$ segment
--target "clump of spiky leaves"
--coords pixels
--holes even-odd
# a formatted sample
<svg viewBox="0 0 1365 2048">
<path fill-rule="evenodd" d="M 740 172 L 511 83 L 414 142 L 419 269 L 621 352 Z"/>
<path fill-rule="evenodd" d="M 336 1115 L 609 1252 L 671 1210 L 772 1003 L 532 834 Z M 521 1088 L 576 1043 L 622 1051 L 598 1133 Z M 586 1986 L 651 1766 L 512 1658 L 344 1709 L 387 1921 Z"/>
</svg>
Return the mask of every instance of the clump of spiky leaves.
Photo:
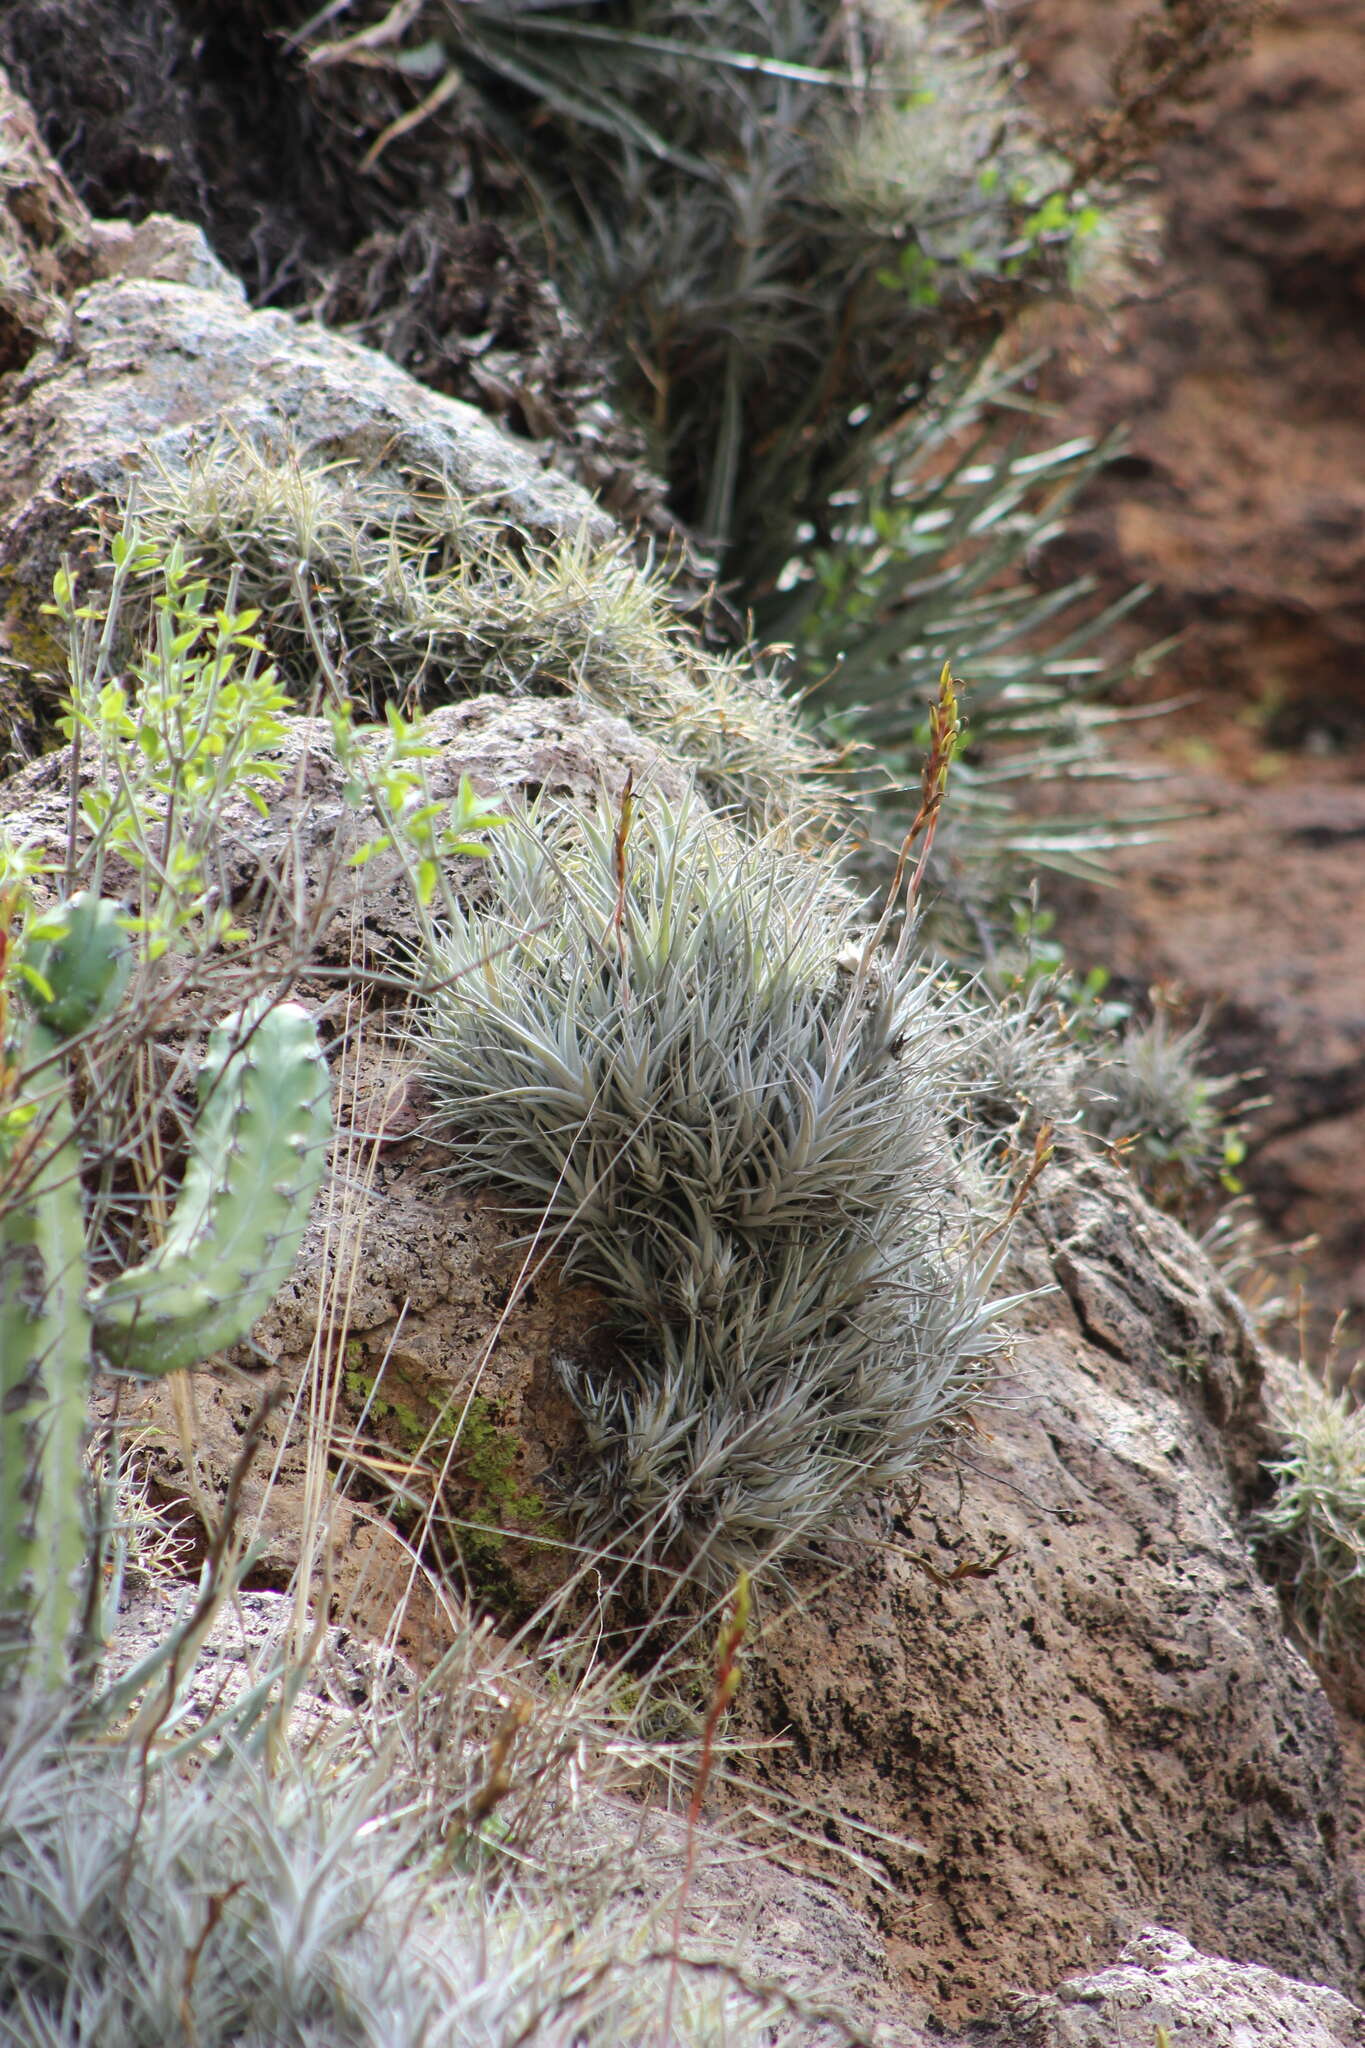
<svg viewBox="0 0 1365 2048">
<path fill-rule="evenodd" d="M 1038 145 L 1011 84 L 1008 59 L 944 10 L 911 0 L 845 7 L 828 0 L 714 0 L 555 8 L 511 0 L 438 0 L 388 13 L 375 33 L 375 5 L 329 11 L 314 66 L 357 61 L 407 70 L 432 111 L 459 89 L 464 107 L 498 139 L 525 187 L 517 224 L 588 330 L 615 352 L 621 400 L 643 426 L 678 513 L 724 554 L 724 569 L 750 594 L 778 573 L 801 521 L 812 516 L 965 333 L 977 344 L 1008 308 L 1058 270 L 1053 254 L 1083 230 L 1087 212 L 1070 204 L 1065 166 Z"/>
<path fill-rule="evenodd" d="M 1116 1148 L 1159 1205 L 1181 1213 L 1199 1196 L 1220 1187 L 1227 1193 L 1238 1193 L 1234 1170 L 1246 1154 L 1238 1124 L 1228 1114 L 1225 1098 L 1239 1084 L 1239 1076 L 1214 1078 L 1199 1069 L 1206 1031 L 1203 1020 L 1183 1031 L 1174 1029 L 1167 1013 L 1159 1008 L 1149 1019 L 1129 1019 L 1117 1033 L 1093 1042 L 1077 1090 L 1086 1126 Z"/>
<path fill-rule="evenodd" d="M 813 802 L 812 776 L 825 757 L 780 693 L 741 659 L 709 650 L 681 623 L 663 576 L 642 571 L 623 543 L 538 539 L 512 527 L 495 508 L 464 497 L 437 475 L 363 471 L 358 465 L 311 463 L 225 439 L 178 471 L 149 478 L 141 488 L 138 517 L 148 538 L 182 542 L 214 588 L 228 585 L 270 620 L 271 644 L 286 686 L 305 702 L 317 688 L 321 664 L 375 712 L 389 701 L 432 705 L 483 692 L 583 695 L 617 714 L 696 769 L 710 795 L 754 815 L 790 814 Z"/>
<path fill-rule="evenodd" d="M 833 500 L 756 614 L 760 630 L 791 650 L 793 688 L 810 694 L 807 715 L 828 743 L 851 748 L 867 800 L 894 845 L 924 742 L 927 707 L 942 661 L 950 658 L 963 680 L 966 747 L 955 776 L 954 814 L 946 823 L 935 877 L 958 900 L 999 921 L 1002 888 L 1023 869 L 1048 867 L 1094 880 L 1115 844 L 1140 842 L 1164 814 L 1127 806 L 1117 815 L 1033 802 L 1039 784 L 1144 778 L 1115 764 L 1108 752 L 1109 729 L 1134 714 L 1112 708 L 1116 687 L 1162 652 L 1156 647 L 1125 667 L 1104 654 L 1110 630 L 1147 595 L 1140 587 L 1106 608 L 1095 605 L 1095 579 L 1080 577 L 1050 589 L 1035 574 L 1041 554 L 1063 533 L 1069 506 L 1112 454 L 1112 445 L 1079 439 L 1038 452 L 1022 453 L 1007 421 L 1023 371 L 963 376 L 946 371 L 921 406 L 869 452 L 864 472 Z"/>
<path fill-rule="evenodd" d="M 339 2048 L 595 2048 L 656 2038 L 666 2008 L 679 2046 L 745 2048 L 811 2037 L 733 1971 L 684 1972 L 675 1998 L 662 1941 L 626 1895 L 615 1903 L 601 1882 L 594 1903 L 575 1912 L 569 1938 L 548 1884 L 516 1884 L 478 1851 L 451 1861 L 425 1799 L 395 1790 L 393 1741 L 378 1761 L 337 1752 L 266 1759 L 230 1743 L 189 1769 L 130 1744 L 81 1743 L 68 1728 L 22 1725 L 0 1752 L 0 2042 L 11 2048 L 128 2048 L 189 2038 L 203 2048 L 265 2048 L 265 2043 L 318 2041 Z"/>
<path fill-rule="evenodd" d="M 1365 1655 L 1365 1413 L 1350 1388 L 1335 1392 L 1301 1364 L 1293 1394 L 1277 1419 L 1283 1442 L 1281 1457 L 1265 1465 L 1277 1488 L 1271 1505 L 1256 1516 L 1259 1539 L 1305 1639 L 1331 1662 L 1360 1671 Z"/>
<path fill-rule="evenodd" d="M 743 846 L 693 809 L 630 796 L 573 827 L 544 816 L 502 838 L 492 860 L 496 907 L 455 927 L 435 964 L 446 981 L 426 1024 L 426 1066 L 458 1174 L 505 1192 L 528 1222 L 561 1246 L 569 1270 L 607 1292 L 624 1354 L 619 1365 L 571 1386 L 593 1450 L 573 1495 L 588 1531 L 648 1563 L 664 1558 L 716 1579 L 806 1545 L 836 1527 L 856 1496 L 910 1473 L 941 1449 L 981 1385 L 997 1312 L 985 1302 L 997 1259 L 983 1252 L 959 1196 L 945 1114 L 955 1062 L 926 978 L 897 958 L 836 967 L 849 903 L 827 860 L 800 861 L 769 843 Z"/>
<path fill-rule="evenodd" d="M 1023 991 L 1002 997 L 979 996 L 971 1013 L 958 1020 L 959 1004 L 945 1007 L 946 1027 L 961 1029 L 961 1050 L 958 1071 L 970 1120 L 981 1131 L 1002 1136 L 1013 1132 L 1032 1133 L 1044 1125 L 1059 1127 L 1077 1118 L 1076 1086 L 1081 1057 L 1045 984 L 1036 982 Z"/>
</svg>

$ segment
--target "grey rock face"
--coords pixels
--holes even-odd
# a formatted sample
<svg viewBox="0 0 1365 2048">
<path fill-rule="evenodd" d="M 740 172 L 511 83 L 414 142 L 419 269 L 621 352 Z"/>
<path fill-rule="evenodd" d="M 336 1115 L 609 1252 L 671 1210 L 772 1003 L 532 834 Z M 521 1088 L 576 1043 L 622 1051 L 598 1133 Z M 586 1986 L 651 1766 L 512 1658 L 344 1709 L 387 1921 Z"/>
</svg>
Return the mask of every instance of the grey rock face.
<svg viewBox="0 0 1365 2048">
<path fill-rule="evenodd" d="M 1151 1926 L 1126 1945 L 1114 1965 L 1064 1982 L 1051 1997 L 1019 1999 L 1001 2042 L 1022 2048 L 1152 2048 L 1164 2036 L 1170 2048 L 1359 2048 L 1365 2041 L 1365 2014 L 1327 1986 L 1292 1981 L 1268 1969 L 1203 1955 L 1177 1934 Z"/>
<path fill-rule="evenodd" d="M 211 290 L 154 276 L 121 275 L 76 293 L 60 340 L 35 353 L 8 391 L 7 424 L 0 442 L 0 558 L 26 586 L 45 594 L 63 549 L 90 515 L 76 511 L 80 499 L 120 492 L 148 463 L 175 469 L 193 448 L 226 432 L 322 461 L 348 460 L 393 476 L 432 471 L 538 537 L 587 536 L 605 542 L 615 529 L 584 490 L 542 466 L 537 455 L 467 405 L 427 390 L 381 355 L 280 313 L 247 311 L 225 275 Z M 199 279 L 211 273 L 180 250 L 176 260 L 182 273 Z"/>
</svg>

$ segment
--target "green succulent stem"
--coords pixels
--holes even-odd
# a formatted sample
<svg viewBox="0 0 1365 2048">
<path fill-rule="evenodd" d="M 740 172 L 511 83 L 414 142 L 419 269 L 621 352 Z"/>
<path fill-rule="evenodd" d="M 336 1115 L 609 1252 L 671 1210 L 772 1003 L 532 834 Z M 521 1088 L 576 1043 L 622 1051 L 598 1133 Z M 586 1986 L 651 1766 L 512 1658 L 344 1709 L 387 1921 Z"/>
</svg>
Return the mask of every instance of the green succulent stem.
<svg viewBox="0 0 1365 2048">
<path fill-rule="evenodd" d="M 60 1683 L 75 1607 L 74 1585 L 85 1543 L 82 1458 L 92 1325 L 85 1301 L 86 1251 L 79 1197 L 79 1161 L 69 1103 L 62 1089 L 44 1113 L 44 1157 L 19 1198 L 0 1212 L 0 1654 L 15 1643 L 25 1651 L 32 1677 L 46 1689 Z M 34 1023 L 26 1036 L 26 1065 L 36 1065 L 56 1050 L 52 1033 Z"/>
<path fill-rule="evenodd" d="M 62 1682 L 75 1625 L 88 1522 L 83 1457 L 87 1395 L 93 1359 L 145 1375 L 161 1375 L 197 1364 L 243 1337 L 289 1275 L 324 1167 L 332 1123 L 329 1076 L 312 1021 L 301 1007 L 259 996 L 214 1029 L 201 1075 L 198 1118 L 182 1185 L 164 1240 L 146 1260 L 105 1282 L 93 1285 L 81 1190 L 81 1152 L 60 1056 L 72 1036 L 109 1020 L 131 972 L 131 950 L 113 906 L 92 896 L 73 898 L 29 952 L 26 964 L 32 1014 L 20 1030 L 17 1067 L 19 1113 L 0 1184 L 0 1652 L 17 1653 L 24 1683 L 49 1691 Z"/>
<path fill-rule="evenodd" d="M 298 1004 L 271 1005 L 264 998 L 215 1028 L 201 1074 L 198 1121 L 179 1199 L 162 1242 L 148 1259 L 91 1291 L 96 1345 L 110 1363 L 138 1373 L 160 1375 L 189 1367 L 240 1340 L 289 1276 L 320 1175 L 331 1128 L 330 1085 L 312 1019 Z"/>
</svg>

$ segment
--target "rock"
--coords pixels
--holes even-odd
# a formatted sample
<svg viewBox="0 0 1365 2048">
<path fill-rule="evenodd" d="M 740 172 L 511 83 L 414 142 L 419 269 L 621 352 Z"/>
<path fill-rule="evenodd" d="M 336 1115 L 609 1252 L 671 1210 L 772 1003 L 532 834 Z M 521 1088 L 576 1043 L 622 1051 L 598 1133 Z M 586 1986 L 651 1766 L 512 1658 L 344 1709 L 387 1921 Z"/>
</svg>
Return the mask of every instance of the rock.
<svg viewBox="0 0 1365 2048">
<path fill-rule="evenodd" d="M 1062 378 L 1068 431 L 1126 427 L 1127 452 L 1079 508 L 1064 548 L 1068 567 L 1097 571 L 1112 596 L 1148 578 L 1159 586 L 1131 629 L 1134 647 L 1179 630 L 1183 642 L 1160 666 L 1163 695 L 1188 684 L 1202 693 L 1160 766 L 1177 771 L 1158 796 L 1173 809 L 1214 807 L 1214 817 L 1182 823 L 1159 845 L 1118 856 L 1119 889 L 1048 888 L 1066 944 L 1081 965 L 1103 960 L 1139 988 L 1172 981 L 1212 1012 L 1212 1062 L 1228 1071 L 1256 1069 L 1269 1104 L 1256 1115 L 1244 1179 L 1277 1243 L 1321 1236 L 1309 1274 L 1311 1355 L 1320 1358 L 1338 1310 L 1365 1310 L 1365 1212 L 1357 1163 L 1365 1132 L 1365 962 L 1357 916 L 1365 699 L 1365 348 L 1359 311 L 1365 268 L 1365 172 L 1350 140 L 1365 121 L 1365 47 L 1355 0 L 1289 0 L 1257 14 L 1247 54 L 1213 73 L 1209 99 L 1156 155 L 1154 189 L 1168 221 L 1158 289 L 1120 308 Z M 1047 118 L 1082 119 L 1107 99 L 1109 70 L 1136 21 L 1152 14 L 1136 0 L 1034 0 L 1016 21 Z M 1362 1348 L 1348 1331 L 1343 1372 Z"/>
<path fill-rule="evenodd" d="M 578 537 L 604 543 L 615 529 L 584 490 L 543 467 L 535 454 L 464 403 L 428 391 L 376 353 L 278 312 L 249 312 L 211 259 L 184 244 L 158 254 L 145 223 L 133 251 L 135 269 L 170 267 L 213 283 L 212 290 L 151 275 L 123 275 L 88 286 L 72 298 L 59 340 L 34 353 L 8 384 L 0 462 L 0 565 L 5 577 L 0 643 L 21 654 L 37 630 L 59 560 L 91 529 L 91 503 L 121 498 L 149 464 L 174 473 L 194 450 L 226 433 L 321 462 L 351 462 L 399 492 L 420 490 L 421 475 L 434 473 L 535 538 Z"/>
<path fill-rule="evenodd" d="M 97 265 L 101 277 L 151 280 L 182 284 L 246 304 L 245 289 L 213 253 L 201 228 L 167 214 L 151 214 L 134 225 L 121 222 L 98 222 L 93 224 L 97 245 Z"/>
<path fill-rule="evenodd" d="M 0 375 L 22 368 L 43 341 L 60 342 L 65 325 L 65 298 L 93 278 L 119 275 L 184 283 L 244 300 L 243 289 L 211 252 L 201 229 L 167 215 L 152 215 L 135 225 L 93 220 L 41 138 L 33 112 L 0 69 Z"/>
<path fill-rule="evenodd" d="M 1217 69 L 1186 130 L 1155 154 L 1159 193 L 1168 221 L 1160 289 L 1119 308 L 1078 363 L 1066 396 L 1068 431 L 1127 428 L 1127 454 L 1082 508 L 1068 550 L 1122 590 L 1150 578 L 1159 588 L 1141 626 L 1148 643 L 1177 628 L 1188 636 L 1165 677 L 1285 706 L 1294 725 L 1362 732 L 1365 624 L 1365 347 L 1359 313 L 1365 250 L 1365 169 L 1353 141 L 1365 123 L 1365 46 L 1355 0 L 1289 0 L 1258 12 L 1248 55 Z M 1048 116 L 1077 119 L 1105 103 L 1107 70 L 1133 24 L 1153 11 L 1128 0 L 1097 9 L 1084 0 L 1037 0 L 1017 14 L 1018 37 Z"/>
<path fill-rule="evenodd" d="M 384 1691 L 396 1699 L 409 1696 L 415 1683 L 414 1675 L 398 1658 L 382 1656 L 371 1641 L 333 1625 L 317 1626 L 309 1614 L 301 1616 L 291 1594 L 241 1588 L 217 1611 L 188 1671 L 179 1668 L 181 1709 L 177 1716 L 182 1732 L 206 1723 L 252 1689 L 276 1666 L 297 1663 L 301 1639 L 309 1653 L 308 1678 L 291 1704 L 290 1733 L 300 1742 L 343 1733 L 357 1705 Z M 145 1576 L 134 1570 L 106 1650 L 100 1676 L 111 1684 L 160 1651 L 174 1630 L 187 1624 L 194 1607 L 196 1589 L 160 1576 Z M 164 1698 L 165 1666 L 161 1667 L 159 1691 L 154 1684 L 144 1698 Z"/>
<path fill-rule="evenodd" d="M 1258 1355 L 1239 1311 L 1183 1232 L 1151 1210 L 1119 1172 L 1093 1160 L 1048 1170 L 1017 1248 L 1017 1284 L 1059 1287 L 1022 1310 L 1016 1360 L 957 1469 L 927 1474 L 918 1499 L 893 1495 L 865 1524 L 831 1584 L 801 1584 L 795 1610 L 770 1628 L 751 1661 L 745 1727 L 786 1741 L 760 1773 L 782 1798 L 796 1800 L 831 1841 L 874 1858 L 891 1884 L 890 1896 L 854 1887 L 886 1928 L 894 1971 L 948 2022 L 980 2017 L 1013 1985 L 1051 1981 L 1156 1917 L 1204 1947 L 1351 1989 L 1360 1956 L 1339 1841 L 1342 1766 L 1331 1713 L 1312 1672 L 1285 1640 L 1279 1613 L 1246 1547 L 1243 1514 L 1264 1429 Z"/>
<path fill-rule="evenodd" d="M 1153 2048 L 1164 2037 L 1170 2048 L 1360 2048 L 1365 2042 L 1365 2013 L 1326 1986 L 1294 1981 L 1269 1970 L 1203 1955 L 1179 1935 L 1160 1927 L 1147 1927 L 1123 1949 L 1115 1965 L 1065 1982 L 1049 1997 L 1020 1999 L 1003 2034 L 1001 2048 Z"/>
<path fill-rule="evenodd" d="M 249 1425 L 265 1395 L 280 1389 L 286 1398 L 261 1430 L 259 1454 L 235 1490 L 240 1518 L 259 1547 L 255 1568 L 267 1584 L 285 1583 L 296 1569 L 326 1568 L 333 1590 L 333 1618 L 349 1628 L 383 1637 L 397 1615 L 399 1646 L 424 1670 L 440 1652 L 442 1591 L 427 1588 L 403 1535 L 434 1500 L 435 1543 L 446 1561 L 450 1587 L 476 1591 L 506 1615 L 532 1608 L 565 1577 L 564 1530 L 556 1518 L 555 1468 L 559 1458 L 582 1453 L 576 1419 L 558 1378 L 558 1361 L 598 1362 L 604 1305 L 590 1289 L 559 1285 L 553 1260 L 523 1261 L 510 1244 L 516 1230 L 496 1208 L 440 1181 L 441 1151 L 381 1133 L 342 1144 L 304 1241 L 293 1278 L 229 1367 L 195 1374 L 185 1394 L 156 1381 L 124 1397 L 124 1416 L 142 1444 L 142 1470 L 162 1507 L 216 1528 Z M 335 1498 L 320 1490 L 308 1439 L 315 1434 L 341 1487 Z M 305 1535 L 320 1513 L 325 1527 L 314 1558 L 304 1553 Z M 327 1368 L 315 1369 L 319 1326 L 326 1332 Z M 181 1432 L 178 1399 L 188 1399 L 191 1426 Z"/>
<path fill-rule="evenodd" d="M 0 376 L 22 366 L 44 340 L 57 336 L 63 322 L 62 295 L 90 278 L 95 268 L 93 230 L 88 215 L 42 141 L 32 111 L 0 70 Z"/>
<path fill-rule="evenodd" d="M 1218 1071 L 1251 1075 L 1243 1094 L 1262 1099 L 1249 1117 L 1247 1161 L 1239 1171 L 1278 1243 L 1319 1237 L 1308 1283 L 1316 1304 L 1310 1355 L 1319 1358 L 1338 1309 L 1365 1310 L 1365 1218 L 1359 1160 L 1365 1137 L 1365 931 L 1358 913 L 1365 793 L 1346 764 L 1320 762 L 1266 784 L 1250 785 L 1211 769 L 1179 774 L 1166 786 L 1170 801 L 1193 812 L 1174 835 L 1117 855 L 1118 889 L 1059 882 L 1048 886 L 1078 968 L 1102 961 L 1134 990 L 1157 982 L 1180 990 L 1190 1009 L 1208 1013 L 1210 1064 Z M 1348 1330 L 1342 1365 L 1347 1366 L 1360 1341 Z"/>
<path fill-rule="evenodd" d="M 597 1772 L 585 1783 L 570 1763 L 576 1743 L 590 1732 L 590 1710 L 575 1729 L 575 1702 L 536 1691 L 532 1742 L 512 1749 L 510 1805 L 527 1793 L 534 1807 L 536 1862 L 553 1870 L 566 1896 L 584 1879 L 597 1901 L 611 1872 L 612 1913 L 635 1947 L 668 1948 L 678 1887 L 687 1882 L 681 1953 L 753 1987 L 756 2004 L 775 1987 L 810 2019 L 799 2035 L 804 2048 L 844 2048 L 852 2026 L 876 2048 L 944 2048 L 944 2036 L 921 2032 L 921 2020 L 889 1984 L 884 1943 L 874 1927 L 828 1886 L 781 1866 L 732 1825 L 699 1824 L 690 1858 L 686 1821 L 652 1799 L 628 1797 L 629 1772 Z M 382 1700 L 386 1717 L 404 1717 L 409 1741 L 394 1748 L 394 1780 L 415 1761 L 430 1772 L 437 1759 L 423 1750 L 418 1672 L 342 1627 L 303 1616 L 310 1660 L 288 1717 L 292 1740 L 307 1752 L 354 1732 L 356 1710 Z M 298 1611 L 292 1594 L 240 1590 L 216 1617 L 184 1682 L 176 1731 L 182 1736 L 250 1693 L 279 1662 L 297 1662 Z M 524 1696 L 533 1678 L 519 1654 L 509 1653 L 462 1614 L 448 1622 L 442 1649 L 454 1639 L 470 1684 L 456 1723 L 464 1756 L 451 1755 L 443 1728 L 439 1764 L 446 1783 L 483 1780 L 487 1742 L 507 1696 Z M 114 1680 L 159 1648 L 190 1602 L 172 1600 L 173 1587 L 141 1582 L 125 1603 L 107 1651 L 106 1676 Z M 822 2028 L 820 2013 L 839 2013 L 841 2020 Z"/>
<path fill-rule="evenodd" d="M 8 0 L 0 13 L 0 52 L 86 204 L 97 214 L 179 216 L 199 228 L 256 303 L 307 305 L 326 323 L 383 352 L 425 384 L 469 403 L 540 446 L 546 460 L 588 487 L 627 529 L 644 529 L 694 572 L 699 596 L 712 574 L 673 519 L 662 482 L 646 467 L 644 437 L 612 409 L 605 355 L 580 332 L 556 291 L 490 215 L 483 193 L 500 194 L 510 175 L 504 148 L 481 134 L 463 94 L 459 119 L 393 126 L 407 106 L 399 73 L 309 63 L 307 44 L 240 10 L 192 21 L 170 0 L 23 0 Z M 367 144 L 388 129 L 381 165 L 366 161 Z"/>
</svg>

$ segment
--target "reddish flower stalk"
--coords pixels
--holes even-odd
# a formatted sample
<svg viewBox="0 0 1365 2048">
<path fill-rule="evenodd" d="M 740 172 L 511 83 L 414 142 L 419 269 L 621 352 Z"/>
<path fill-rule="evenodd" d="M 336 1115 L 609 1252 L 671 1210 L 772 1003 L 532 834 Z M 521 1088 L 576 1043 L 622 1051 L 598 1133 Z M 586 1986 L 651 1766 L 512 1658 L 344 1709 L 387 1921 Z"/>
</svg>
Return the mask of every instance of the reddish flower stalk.
<svg viewBox="0 0 1365 2048">
<path fill-rule="evenodd" d="M 907 914 L 913 910 L 933 843 L 947 788 L 949 772 L 961 733 L 961 724 L 955 683 L 949 662 L 945 661 L 941 670 L 938 701 L 929 711 L 930 745 L 923 770 L 921 803 L 905 842 L 906 850 L 923 834 L 918 861 L 907 892 Z"/>
</svg>

